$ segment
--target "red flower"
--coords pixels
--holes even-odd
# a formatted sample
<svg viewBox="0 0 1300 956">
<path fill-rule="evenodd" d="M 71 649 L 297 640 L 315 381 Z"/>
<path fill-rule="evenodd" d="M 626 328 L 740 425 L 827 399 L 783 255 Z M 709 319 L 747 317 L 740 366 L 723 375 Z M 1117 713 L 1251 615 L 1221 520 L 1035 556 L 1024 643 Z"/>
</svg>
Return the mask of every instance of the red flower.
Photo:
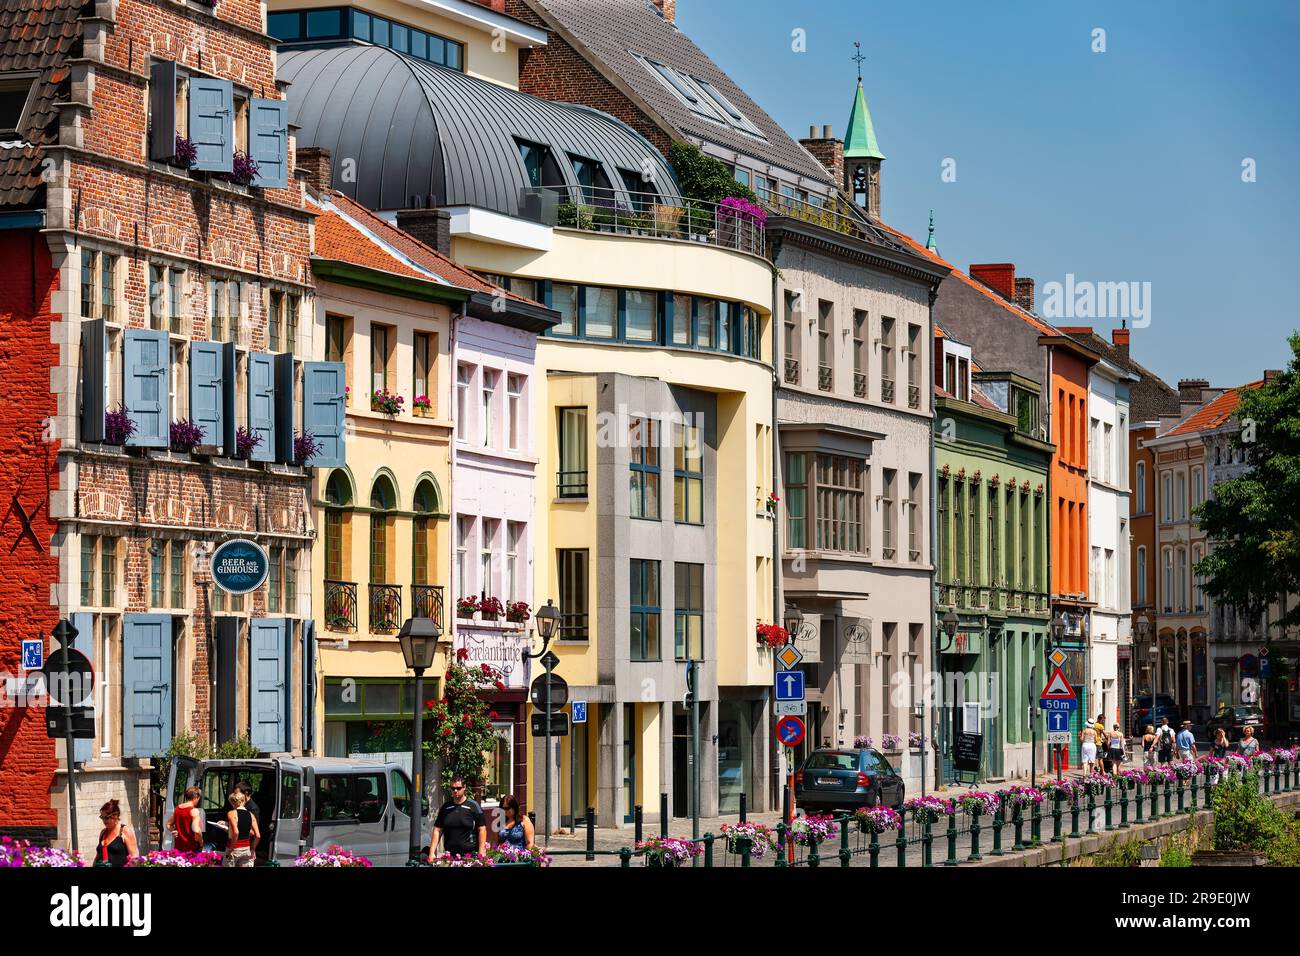
<svg viewBox="0 0 1300 956">
<path fill-rule="evenodd" d="M 456 650 L 456 657 L 457 661 L 465 661 L 468 657 L 468 649 L 463 647 Z"/>
<path fill-rule="evenodd" d="M 426 700 L 424 705 L 426 709 L 433 709 L 435 702 L 432 698 L 428 700 Z"/>
<path fill-rule="evenodd" d="M 482 663 L 480 666 L 480 670 L 482 674 L 487 675 L 491 674 L 491 667 L 486 663 Z"/>
<path fill-rule="evenodd" d="M 489 711 L 489 718 L 495 721 L 498 717 L 498 713 L 494 710 Z"/>
<path fill-rule="evenodd" d="M 446 737 L 452 735 L 452 729 L 449 727 L 444 727 L 442 730 L 442 736 Z"/>
<path fill-rule="evenodd" d="M 494 681 L 495 687 L 498 691 L 505 691 L 506 687 L 504 683 L 499 680 Z"/>
</svg>

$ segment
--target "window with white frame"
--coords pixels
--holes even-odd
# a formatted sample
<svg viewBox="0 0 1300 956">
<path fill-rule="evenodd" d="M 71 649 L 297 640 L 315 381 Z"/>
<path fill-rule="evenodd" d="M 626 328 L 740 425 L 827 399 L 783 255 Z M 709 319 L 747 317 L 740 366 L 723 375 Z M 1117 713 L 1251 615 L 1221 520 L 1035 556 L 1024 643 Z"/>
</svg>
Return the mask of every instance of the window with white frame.
<svg viewBox="0 0 1300 956">
<path fill-rule="evenodd" d="M 524 576 L 521 561 L 521 554 L 525 526 L 522 522 L 508 521 L 507 526 L 505 565 L 506 580 L 505 597 L 506 601 L 515 601 L 524 600 L 526 596 Z"/>
<path fill-rule="evenodd" d="M 456 431 L 461 440 L 467 441 L 469 437 L 468 431 L 469 421 L 468 417 L 470 404 L 469 398 L 473 372 L 473 367 L 465 364 L 459 364 L 457 370 L 456 413 Z"/>
<path fill-rule="evenodd" d="M 481 521 L 479 573 L 479 590 L 483 596 L 494 596 L 494 550 L 497 545 L 497 538 L 500 521 L 496 519 L 485 519 Z"/>
<path fill-rule="evenodd" d="M 87 319 L 102 319 L 107 322 L 117 321 L 117 310 L 119 257 L 109 253 L 83 247 L 81 255 L 81 316 Z"/>
<path fill-rule="evenodd" d="M 480 444 L 484 447 L 491 447 L 493 443 L 494 431 L 493 413 L 497 386 L 497 380 L 499 373 L 494 370 L 482 369 L 482 377 L 481 398 L 479 412 L 479 434 Z"/>
<path fill-rule="evenodd" d="M 524 444 L 525 417 L 527 408 L 523 398 L 526 376 L 512 373 L 507 376 L 507 447 L 511 450 L 520 450 Z"/>
<path fill-rule="evenodd" d="M 471 585 L 471 570 L 469 558 L 469 550 L 473 532 L 473 524 L 474 520 L 472 516 L 458 516 L 457 521 L 456 548 L 456 570 L 459 587 L 461 592 L 466 595 L 475 593 Z"/>
</svg>

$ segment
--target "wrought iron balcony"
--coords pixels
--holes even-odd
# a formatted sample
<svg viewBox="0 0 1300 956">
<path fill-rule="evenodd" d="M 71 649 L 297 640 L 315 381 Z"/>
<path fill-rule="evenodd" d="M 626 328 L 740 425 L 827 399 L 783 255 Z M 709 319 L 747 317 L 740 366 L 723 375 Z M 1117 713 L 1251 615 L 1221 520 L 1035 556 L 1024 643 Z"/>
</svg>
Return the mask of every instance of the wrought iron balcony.
<svg viewBox="0 0 1300 956">
<path fill-rule="evenodd" d="M 422 585 L 412 584 L 411 588 L 412 594 L 412 616 L 419 618 L 430 618 L 442 628 L 444 621 L 444 587 L 437 585 Z"/>
<path fill-rule="evenodd" d="M 325 626 L 328 631 L 355 632 L 357 628 L 357 584 L 352 582 L 325 580 Z"/>
<path fill-rule="evenodd" d="M 920 388 L 916 385 L 908 385 L 908 406 L 912 409 L 918 409 L 920 406 Z"/>
<path fill-rule="evenodd" d="M 800 376 L 800 365 L 798 359 L 786 358 L 784 365 L 784 375 L 786 384 L 798 384 Z"/>
<path fill-rule="evenodd" d="M 853 388 L 855 397 L 865 399 L 867 396 L 867 379 L 865 373 L 855 371 Z"/>
<path fill-rule="evenodd" d="M 831 391 L 833 386 L 833 372 L 831 367 L 826 365 L 819 365 L 818 385 L 819 389 L 825 391 Z"/>
<path fill-rule="evenodd" d="M 369 628 L 371 633 L 382 634 L 396 633 L 403 623 L 401 589 L 400 585 L 380 584 L 371 583 L 369 587 Z"/>
<path fill-rule="evenodd" d="M 588 494 L 588 482 L 586 469 L 581 470 L 561 471 L 557 472 L 557 497 L 562 498 L 586 498 Z"/>
<path fill-rule="evenodd" d="M 895 384 L 893 380 L 888 378 L 882 378 L 881 382 L 882 402 L 889 404 L 893 404 L 895 399 Z"/>
</svg>

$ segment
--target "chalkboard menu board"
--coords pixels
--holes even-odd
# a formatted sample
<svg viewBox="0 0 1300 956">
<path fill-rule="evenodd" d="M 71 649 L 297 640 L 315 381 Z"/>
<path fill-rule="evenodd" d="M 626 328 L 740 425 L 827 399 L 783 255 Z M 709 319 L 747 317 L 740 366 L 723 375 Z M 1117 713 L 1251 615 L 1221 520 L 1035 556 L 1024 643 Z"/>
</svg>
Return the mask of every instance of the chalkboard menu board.
<svg viewBox="0 0 1300 956">
<path fill-rule="evenodd" d="M 958 732 L 955 737 L 953 749 L 953 759 L 956 770 L 961 773 L 978 774 L 981 762 L 982 742 L 982 733 Z"/>
</svg>

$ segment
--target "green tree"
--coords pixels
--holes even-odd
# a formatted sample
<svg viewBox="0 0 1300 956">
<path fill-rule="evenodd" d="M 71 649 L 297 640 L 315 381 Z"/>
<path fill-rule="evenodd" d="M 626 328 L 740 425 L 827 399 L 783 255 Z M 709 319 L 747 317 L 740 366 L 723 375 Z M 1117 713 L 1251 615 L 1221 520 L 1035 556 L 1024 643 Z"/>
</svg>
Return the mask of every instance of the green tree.
<svg viewBox="0 0 1300 956">
<path fill-rule="evenodd" d="M 1240 390 L 1236 414 L 1240 427 L 1231 440 L 1243 450 L 1248 472 L 1214 487 L 1214 495 L 1193 512 L 1215 547 L 1194 567 L 1195 572 L 1206 577 L 1205 590 L 1221 605 L 1233 606 L 1255 619 L 1281 596 L 1294 593 L 1300 580 L 1300 332 L 1288 338 L 1292 355 L 1288 368 L 1271 382 Z M 1279 628 L 1300 625 L 1300 605 L 1292 604 L 1283 618 L 1270 622 Z"/>
<path fill-rule="evenodd" d="M 682 195 L 691 200 L 718 203 L 729 197 L 744 198 L 757 203 L 759 198 L 750 188 L 738 182 L 726 164 L 705 154 L 695 145 L 676 141 L 670 146 L 669 159 L 675 172 Z"/>
<path fill-rule="evenodd" d="M 440 762 L 443 789 L 448 790 L 453 775 L 462 775 L 470 784 L 482 782 L 484 776 L 487 753 L 496 746 L 491 721 L 495 714 L 480 694 L 492 689 L 503 690 L 504 686 L 497 671 L 487 664 L 473 667 L 464 666 L 465 650 L 457 650 L 457 660 L 449 667 L 444 680 L 444 698 L 424 702 L 427 739 L 423 745 L 427 756 Z"/>
</svg>

